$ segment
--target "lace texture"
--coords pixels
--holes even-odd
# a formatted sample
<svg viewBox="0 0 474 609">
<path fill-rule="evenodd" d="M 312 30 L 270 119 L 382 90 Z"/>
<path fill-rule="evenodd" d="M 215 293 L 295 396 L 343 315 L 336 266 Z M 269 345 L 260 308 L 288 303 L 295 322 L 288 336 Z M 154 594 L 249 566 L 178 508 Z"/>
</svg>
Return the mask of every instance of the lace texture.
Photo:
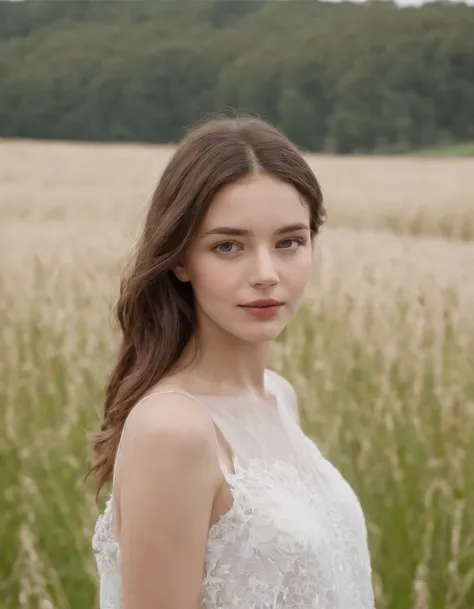
<svg viewBox="0 0 474 609">
<path fill-rule="evenodd" d="M 286 447 L 282 437 L 271 445 L 279 449 L 273 454 L 234 454 L 234 473 L 224 472 L 234 500 L 231 509 L 210 528 L 206 554 L 205 576 L 202 582 L 202 607 L 206 609 L 373 609 L 374 605 L 365 519 L 357 496 L 336 468 L 322 456 L 314 443 L 304 434 L 295 421 L 294 415 L 280 403 L 280 428 L 285 431 Z M 92 542 L 100 577 L 100 609 L 122 609 L 120 566 L 120 547 L 113 530 L 113 493 L 103 514 L 98 518 Z M 249 429 L 244 410 L 233 408 L 232 429 L 241 415 L 245 429 Z M 231 409 L 228 405 L 214 411 L 213 418 L 223 423 Z M 244 436 L 236 434 L 234 440 Z"/>
</svg>

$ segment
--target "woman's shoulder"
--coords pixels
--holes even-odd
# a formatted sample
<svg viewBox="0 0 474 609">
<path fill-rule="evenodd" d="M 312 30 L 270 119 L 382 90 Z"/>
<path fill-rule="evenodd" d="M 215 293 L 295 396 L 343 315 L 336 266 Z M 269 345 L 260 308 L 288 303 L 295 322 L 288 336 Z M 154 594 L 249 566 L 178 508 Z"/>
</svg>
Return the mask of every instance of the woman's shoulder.
<svg viewBox="0 0 474 609">
<path fill-rule="evenodd" d="M 293 386 L 289 380 L 284 376 L 282 374 L 278 373 L 272 369 L 267 368 L 266 373 L 269 378 L 274 383 L 283 391 L 288 394 L 288 396 L 296 397 L 296 393 Z"/>
<path fill-rule="evenodd" d="M 298 421 L 299 419 L 298 404 L 298 400 L 296 392 L 290 381 L 282 375 L 271 369 L 266 369 L 266 375 L 270 382 L 270 389 L 276 393 L 292 412 Z"/>
<path fill-rule="evenodd" d="M 133 436 L 138 438 L 152 436 L 162 436 L 171 437 L 180 442 L 185 442 L 189 444 L 196 443 L 200 445 L 209 443 L 212 439 L 214 431 L 212 421 L 207 412 L 188 394 L 179 388 L 167 385 L 163 385 L 153 389 L 140 398 L 133 408 L 127 420 L 127 430 L 129 437 Z"/>
<path fill-rule="evenodd" d="M 205 410 L 192 400 L 190 396 L 178 390 L 167 390 L 161 388 L 148 393 L 139 400 L 130 413 L 123 430 L 120 451 L 119 484 L 136 477 L 137 473 L 150 479 L 156 479 L 165 465 L 167 473 L 176 476 L 186 475 L 191 471 L 207 480 L 206 484 L 210 487 L 218 484 L 220 480 L 216 448 L 215 430 L 212 420 Z"/>
</svg>

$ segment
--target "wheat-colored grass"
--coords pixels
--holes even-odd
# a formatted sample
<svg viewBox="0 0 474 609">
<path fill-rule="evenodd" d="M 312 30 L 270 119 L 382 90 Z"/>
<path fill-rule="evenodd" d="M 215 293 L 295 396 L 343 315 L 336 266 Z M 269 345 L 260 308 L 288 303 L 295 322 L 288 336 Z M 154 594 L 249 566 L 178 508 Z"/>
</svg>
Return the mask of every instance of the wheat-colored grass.
<svg viewBox="0 0 474 609">
<path fill-rule="evenodd" d="M 47 143 L 0 140 L 0 181 L 2 189 L 0 213 L 2 218 L 68 219 L 88 222 L 92 212 L 95 218 L 109 220 L 113 218 L 133 221 L 147 203 L 151 192 L 174 148 L 165 146 L 92 144 L 51 142 Z M 358 228 L 388 229 L 397 233 L 437 235 L 460 239 L 474 239 L 474 158 L 352 157 L 338 157 L 311 155 L 307 159 L 322 183 L 329 212 L 329 227 L 348 226 Z"/>
<path fill-rule="evenodd" d="M 474 242 L 410 234 L 409 223 L 392 231 L 381 210 L 392 210 L 409 197 L 423 205 L 423 230 L 427 235 L 441 232 L 429 229 L 452 215 L 453 206 L 467 215 L 470 185 L 466 161 L 450 161 L 420 172 L 418 160 L 311 158 L 325 189 L 330 210 L 346 210 L 346 221 L 337 222 L 323 231 L 316 259 L 315 274 L 304 305 L 272 352 L 272 365 L 290 378 L 299 394 L 303 426 L 355 487 L 367 516 L 378 609 L 470 609 L 474 604 L 474 475 L 471 464 L 474 453 Z M 97 580 L 90 541 L 96 513 L 92 484 L 81 484 L 87 465 L 86 430 L 98 427 L 105 379 L 112 365 L 117 338 L 112 331 L 111 307 L 117 296 L 120 269 L 130 249 L 149 196 L 170 151 L 159 147 L 79 145 L 5 142 L 0 145 L 0 175 L 4 186 L 0 196 L 0 327 L 2 346 L 0 365 L 0 397 L 4 415 L 0 420 L 0 540 L 0 609 L 86 609 L 97 606 Z M 430 173 L 444 183 L 444 191 L 429 208 L 425 188 Z M 353 179 L 351 198 L 340 182 L 349 183 Z"/>
</svg>

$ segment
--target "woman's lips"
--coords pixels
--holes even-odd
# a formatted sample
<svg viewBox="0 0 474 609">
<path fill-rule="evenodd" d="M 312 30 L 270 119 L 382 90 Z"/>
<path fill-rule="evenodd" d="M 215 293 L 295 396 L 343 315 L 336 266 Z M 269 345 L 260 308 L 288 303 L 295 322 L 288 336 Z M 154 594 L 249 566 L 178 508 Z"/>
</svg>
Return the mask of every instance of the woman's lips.
<svg viewBox="0 0 474 609">
<path fill-rule="evenodd" d="M 271 304 L 273 305 L 247 306 L 241 306 L 246 312 L 255 317 L 258 318 L 266 319 L 274 317 L 278 314 L 281 304 Z"/>
</svg>

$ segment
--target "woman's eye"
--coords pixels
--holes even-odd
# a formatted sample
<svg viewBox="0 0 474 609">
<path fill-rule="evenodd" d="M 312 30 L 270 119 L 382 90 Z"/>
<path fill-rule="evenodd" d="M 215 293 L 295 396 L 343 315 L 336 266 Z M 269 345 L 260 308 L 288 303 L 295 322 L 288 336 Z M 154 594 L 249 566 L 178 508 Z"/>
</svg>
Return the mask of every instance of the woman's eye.
<svg viewBox="0 0 474 609">
<path fill-rule="evenodd" d="M 303 240 L 299 238 L 290 238 L 279 242 L 279 246 L 283 249 L 295 249 L 300 246 L 303 245 Z"/>
<path fill-rule="evenodd" d="M 218 252 L 220 253 L 227 254 L 234 253 L 238 250 L 239 246 L 235 243 L 229 242 L 222 242 L 224 243 L 217 244 L 213 249 Z"/>
</svg>

